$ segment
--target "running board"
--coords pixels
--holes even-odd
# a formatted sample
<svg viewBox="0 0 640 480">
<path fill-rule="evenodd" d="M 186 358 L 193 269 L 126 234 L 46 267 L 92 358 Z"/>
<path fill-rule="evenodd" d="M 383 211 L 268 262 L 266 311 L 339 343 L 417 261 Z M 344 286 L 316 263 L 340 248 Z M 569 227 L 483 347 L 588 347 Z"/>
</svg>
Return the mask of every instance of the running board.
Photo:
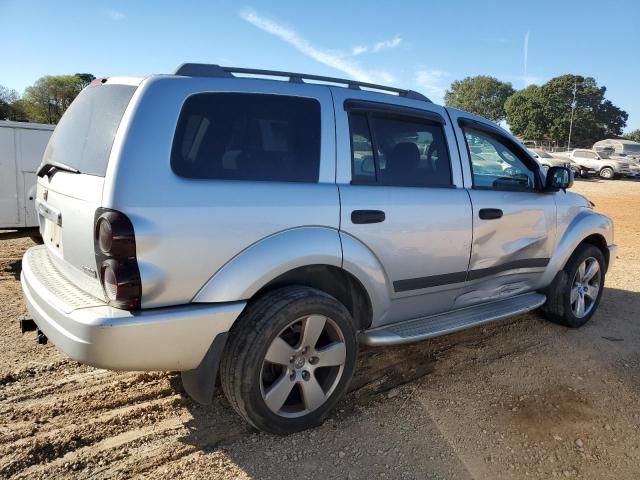
<svg viewBox="0 0 640 480">
<path fill-rule="evenodd" d="M 376 346 L 402 344 L 426 339 L 451 333 L 527 312 L 539 307 L 545 303 L 547 297 L 538 293 L 529 293 L 510 298 L 439 314 L 415 319 L 371 329 L 360 333 L 359 341 L 367 345 Z"/>
</svg>

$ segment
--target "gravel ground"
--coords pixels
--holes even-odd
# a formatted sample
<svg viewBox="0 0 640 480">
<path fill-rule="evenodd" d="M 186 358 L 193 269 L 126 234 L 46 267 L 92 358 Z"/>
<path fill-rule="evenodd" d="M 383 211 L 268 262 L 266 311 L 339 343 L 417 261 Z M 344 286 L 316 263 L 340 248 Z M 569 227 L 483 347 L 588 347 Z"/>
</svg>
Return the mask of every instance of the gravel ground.
<svg viewBox="0 0 640 480">
<path fill-rule="evenodd" d="M 37 346 L 34 333 L 20 335 L 17 322 L 26 315 L 19 283 L 20 259 L 31 240 L 4 241 L 0 246 L 0 477 L 30 478 L 264 478 L 281 479 L 320 478 L 358 479 L 385 478 L 484 479 L 537 478 L 635 479 L 640 477 L 640 244 L 640 181 L 577 181 L 574 189 L 596 202 L 596 209 L 615 218 L 617 243 L 621 245 L 616 266 L 610 271 L 602 304 L 591 322 L 580 330 L 570 330 L 548 323 L 534 313 L 411 346 L 362 350 L 351 391 L 324 426 L 284 438 L 254 432 L 236 416 L 220 393 L 211 407 L 201 407 L 186 398 L 176 375 L 169 373 L 117 373 L 79 365 L 58 352 L 53 345 Z"/>
</svg>

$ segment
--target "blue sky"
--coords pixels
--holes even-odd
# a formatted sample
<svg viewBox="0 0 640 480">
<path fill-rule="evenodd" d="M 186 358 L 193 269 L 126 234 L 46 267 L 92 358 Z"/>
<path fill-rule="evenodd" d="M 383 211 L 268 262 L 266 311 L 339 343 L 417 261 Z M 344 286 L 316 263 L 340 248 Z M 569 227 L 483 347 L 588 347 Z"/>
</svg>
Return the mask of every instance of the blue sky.
<svg viewBox="0 0 640 480">
<path fill-rule="evenodd" d="M 630 114 L 626 131 L 640 127 L 640 2 L 632 0 L 611 2 L 585 0 L 569 2 L 560 0 L 500 1 L 398 1 L 393 2 L 299 1 L 264 2 L 202 1 L 110 1 L 93 2 L 0 0 L 0 16 L 3 20 L 3 45 L 0 63 L 0 84 L 21 91 L 42 75 L 89 72 L 97 76 L 136 75 L 172 72 L 181 62 L 205 62 L 348 77 L 417 89 L 439 103 L 451 82 L 469 75 L 490 74 L 521 88 L 568 72 L 595 77 L 599 84 L 607 86 L 607 97 Z"/>
</svg>

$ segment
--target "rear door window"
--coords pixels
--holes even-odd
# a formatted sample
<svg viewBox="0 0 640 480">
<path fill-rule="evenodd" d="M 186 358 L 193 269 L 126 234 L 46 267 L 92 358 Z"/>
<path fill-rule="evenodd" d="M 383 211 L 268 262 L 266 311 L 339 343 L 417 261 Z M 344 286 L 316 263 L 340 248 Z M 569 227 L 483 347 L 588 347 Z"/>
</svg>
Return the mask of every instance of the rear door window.
<svg viewBox="0 0 640 480">
<path fill-rule="evenodd" d="M 72 103 L 64 114 L 56 128 L 48 144 L 43 157 L 43 163 L 55 162 L 75 168 L 84 174 L 104 177 L 115 136 L 125 111 L 137 87 L 129 85 L 106 85 L 87 86 Z"/>
<path fill-rule="evenodd" d="M 320 103 L 315 99 L 277 95 L 238 93 L 202 93 L 189 97 L 183 107 L 175 134 L 171 156 L 171 167 L 176 174 L 187 178 L 255 181 L 318 182 L 320 158 Z"/>
<path fill-rule="evenodd" d="M 352 155 L 352 184 L 374 184 L 393 186 L 447 187 L 452 185 L 451 166 L 445 137 L 441 124 L 418 118 L 371 113 L 350 112 L 350 119 Z"/>
</svg>

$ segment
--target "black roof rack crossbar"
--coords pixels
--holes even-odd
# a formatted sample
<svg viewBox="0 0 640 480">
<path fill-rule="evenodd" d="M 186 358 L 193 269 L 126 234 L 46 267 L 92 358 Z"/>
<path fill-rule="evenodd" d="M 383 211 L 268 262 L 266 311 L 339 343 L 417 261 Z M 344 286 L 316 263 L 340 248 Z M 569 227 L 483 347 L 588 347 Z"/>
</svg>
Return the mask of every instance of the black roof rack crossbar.
<svg viewBox="0 0 640 480">
<path fill-rule="evenodd" d="M 304 80 L 312 80 L 346 85 L 350 89 L 361 89 L 361 87 L 395 93 L 402 97 L 429 102 L 432 103 L 427 97 L 416 91 L 352 80 L 339 78 L 307 74 L 280 71 L 221 66 L 214 64 L 186 63 L 180 66 L 174 73 L 176 75 L 198 77 L 214 77 L 225 78 L 234 77 L 233 73 L 252 75 L 282 77 L 288 77 L 289 81 L 295 83 L 304 83 Z"/>
</svg>

